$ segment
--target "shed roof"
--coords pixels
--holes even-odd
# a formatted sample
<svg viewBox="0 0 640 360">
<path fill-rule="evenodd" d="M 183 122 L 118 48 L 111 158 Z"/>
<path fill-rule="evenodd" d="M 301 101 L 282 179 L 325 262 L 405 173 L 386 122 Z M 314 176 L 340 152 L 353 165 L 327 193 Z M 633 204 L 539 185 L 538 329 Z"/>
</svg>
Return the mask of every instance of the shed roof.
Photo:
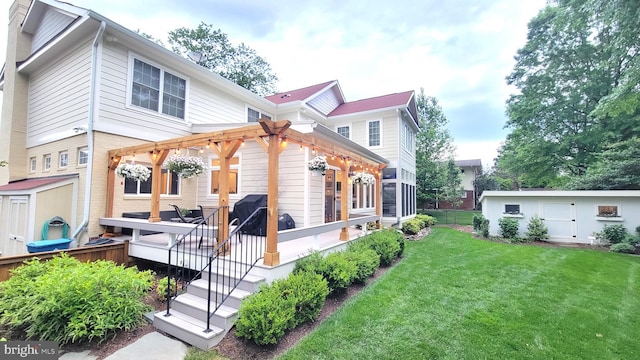
<svg viewBox="0 0 640 360">
<path fill-rule="evenodd" d="M 13 181 L 5 185 L 0 186 L 0 192 L 9 191 L 17 191 L 32 190 L 39 187 L 63 181 L 71 178 L 78 177 L 78 174 L 71 174 L 69 175 L 63 175 L 47 177 L 35 178 L 30 178 Z"/>
</svg>

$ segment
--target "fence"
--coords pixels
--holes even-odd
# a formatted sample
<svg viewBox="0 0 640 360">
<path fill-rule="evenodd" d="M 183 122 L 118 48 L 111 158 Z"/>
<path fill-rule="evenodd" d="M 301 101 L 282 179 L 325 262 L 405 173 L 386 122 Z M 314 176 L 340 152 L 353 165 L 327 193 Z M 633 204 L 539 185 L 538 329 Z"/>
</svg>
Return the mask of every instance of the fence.
<svg viewBox="0 0 640 360">
<path fill-rule="evenodd" d="M 70 256 L 76 258 L 82 262 L 101 260 L 110 260 L 119 264 L 127 264 L 129 260 L 128 251 L 129 242 L 126 241 L 118 243 L 76 248 L 72 249 L 56 251 L 43 252 L 19 255 L 11 256 L 6 256 L 0 257 L 0 282 L 9 279 L 11 270 L 21 266 L 25 260 L 37 257 L 41 260 L 45 260 L 53 257 L 64 251 Z"/>
</svg>

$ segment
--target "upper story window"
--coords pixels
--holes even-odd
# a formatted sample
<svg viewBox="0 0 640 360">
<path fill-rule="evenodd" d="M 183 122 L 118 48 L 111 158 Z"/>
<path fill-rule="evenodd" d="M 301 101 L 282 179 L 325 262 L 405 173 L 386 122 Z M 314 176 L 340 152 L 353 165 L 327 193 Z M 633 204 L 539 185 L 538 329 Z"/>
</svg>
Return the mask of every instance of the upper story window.
<svg viewBox="0 0 640 360">
<path fill-rule="evenodd" d="M 403 128 L 403 132 L 404 136 L 403 141 L 403 148 L 408 151 L 410 151 L 410 152 L 414 150 L 415 139 L 415 135 L 413 131 L 410 126 L 406 123 L 404 123 Z"/>
<path fill-rule="evenodd" d="M 67 167 L 68 165 L 68 151 L 60 151 L 58 156 L 59 162 L 58 167 L 62 169 Z"/>
<path fill-rule="evenodd" d="M 230 162 L 230 168 L 228 176 L 228 180 L 229 194 L 239 194 L 239 179 L 240 157 L 233 157 L 229 160 Z M 219 194 L 220 180 L 221 171 L 220 168 L 220 160 L 216 158 L 210 160 L 211 167 L 210 176 L 210 194 L 215 195 Z"/>
<path fill-rule="evenodd" d="M 78 154 L 77 158 L 78 160 L 78 165 L 87 165 L 88 161 L 88 147 L 82 147 L 78 149 Z"/>
<path fill-rule="evenodd" d="M 43 157 L 43 170 L 45 171 L 49 171 L 51 168 L 51 154 L 45 154 Z"/>
<path fill-rule="evenodd" d="M 178 118 L 185 119 L 186 89 L 186 80 L 174 74 L 165 71 L 161 69 L 138 59 L 133 59 L 133 71 L 131 93 L 131 104 Z"/>
<path fill-rule="evenodd" d="M 258 122 L 259 119 L 264 118 L 271 120 L 271 116 L 270 116 L 252 108 L 247 108 L 247 122 Z"/>
<path fill-rule="evenodd" d="M 135 195 L 151 194 L 152 179 L 154 175 L 152 171 L 151 175 L 146 181 L 142 182 L 126 178 L 124 180 L 124 194 Z M 167 195 L 179 195 L 179 178 L 176 174 L 171 172 L 166 169 L 162 169 L 161 176 L 162 177 L 160 194 Z"/>
<path fill-rule="evenodd" d="M 341 135 L 348 139 L 350 139 L 350 126 L 346 125 L 348 126 L 340 126 L 336 128 L 336 132 Z"/>
<path fill-rule="evenodd" d="M 367 122 L 367 131 L 368 147 L 376 147 L 381 145 L 381 124 L 380 120 L 375 120 Z"/>
<path fill-rule="evenodd" d="M 30 160 L 30 164 L 29 171 L 31 172 L 35 172 L 36 170 L 37 163 L 36 162 L 36 157 L 31 157 Z"/>
</svg>

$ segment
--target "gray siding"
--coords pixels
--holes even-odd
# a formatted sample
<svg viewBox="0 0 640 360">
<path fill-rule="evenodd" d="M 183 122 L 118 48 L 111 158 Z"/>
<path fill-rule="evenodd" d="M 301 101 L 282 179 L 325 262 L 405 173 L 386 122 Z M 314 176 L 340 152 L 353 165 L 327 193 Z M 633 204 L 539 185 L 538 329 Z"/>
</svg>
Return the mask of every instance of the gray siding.
<svg viewBox="0 0 640 360">
<path fill-rule="evenodd" d="M 51 136 L 57 132 L 71 130 L 73 127 L 86 124 L 89 95 L 91 47 L 90 41 L 88 40 L 77 48 L 68 53 L 46 68 L 30 75 L 27 133 L 27 143 L 29 147 L 41 144 L 50 140 Z"/>
<path fill-rule="evenodd" d="M 52 8 L 49 6 L 41 21 L 37 30 L 33 36 L 32 43 L 32 53 L 39 49 L 66 27 L 74 20 L 74 18 Z"/>
</svg>

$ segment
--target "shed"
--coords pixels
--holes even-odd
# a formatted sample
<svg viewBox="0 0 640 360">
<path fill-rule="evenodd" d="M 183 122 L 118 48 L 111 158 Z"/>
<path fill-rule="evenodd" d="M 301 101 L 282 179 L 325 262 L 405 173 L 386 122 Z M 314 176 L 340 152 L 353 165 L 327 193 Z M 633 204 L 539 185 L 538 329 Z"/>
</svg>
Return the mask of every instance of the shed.
<svg viewBox="0 0 640 360">
<path fill-rule="evenodd" d="M 598 190 L 574 191 L 534 190 L 536 191 L 485 191 L 480 198 L 483 216 L 490 221 L 489 234 L 496 237 L 499 233 L 498 219 L 505 217 L 517 219 L 519 223 L 519 236 L 523 236 L 527 230 L 527 225 L 532 217 L 536 215 L 542 219 L 549 232 L 549 240 L 554 242 L 575 243 L 591 243 L 595 240 L 593 234 L 602 230 L 605 225 L 623 224 L 632 234 L 640 224 L 640 191 L 634 190 Z"/>
</svg>

